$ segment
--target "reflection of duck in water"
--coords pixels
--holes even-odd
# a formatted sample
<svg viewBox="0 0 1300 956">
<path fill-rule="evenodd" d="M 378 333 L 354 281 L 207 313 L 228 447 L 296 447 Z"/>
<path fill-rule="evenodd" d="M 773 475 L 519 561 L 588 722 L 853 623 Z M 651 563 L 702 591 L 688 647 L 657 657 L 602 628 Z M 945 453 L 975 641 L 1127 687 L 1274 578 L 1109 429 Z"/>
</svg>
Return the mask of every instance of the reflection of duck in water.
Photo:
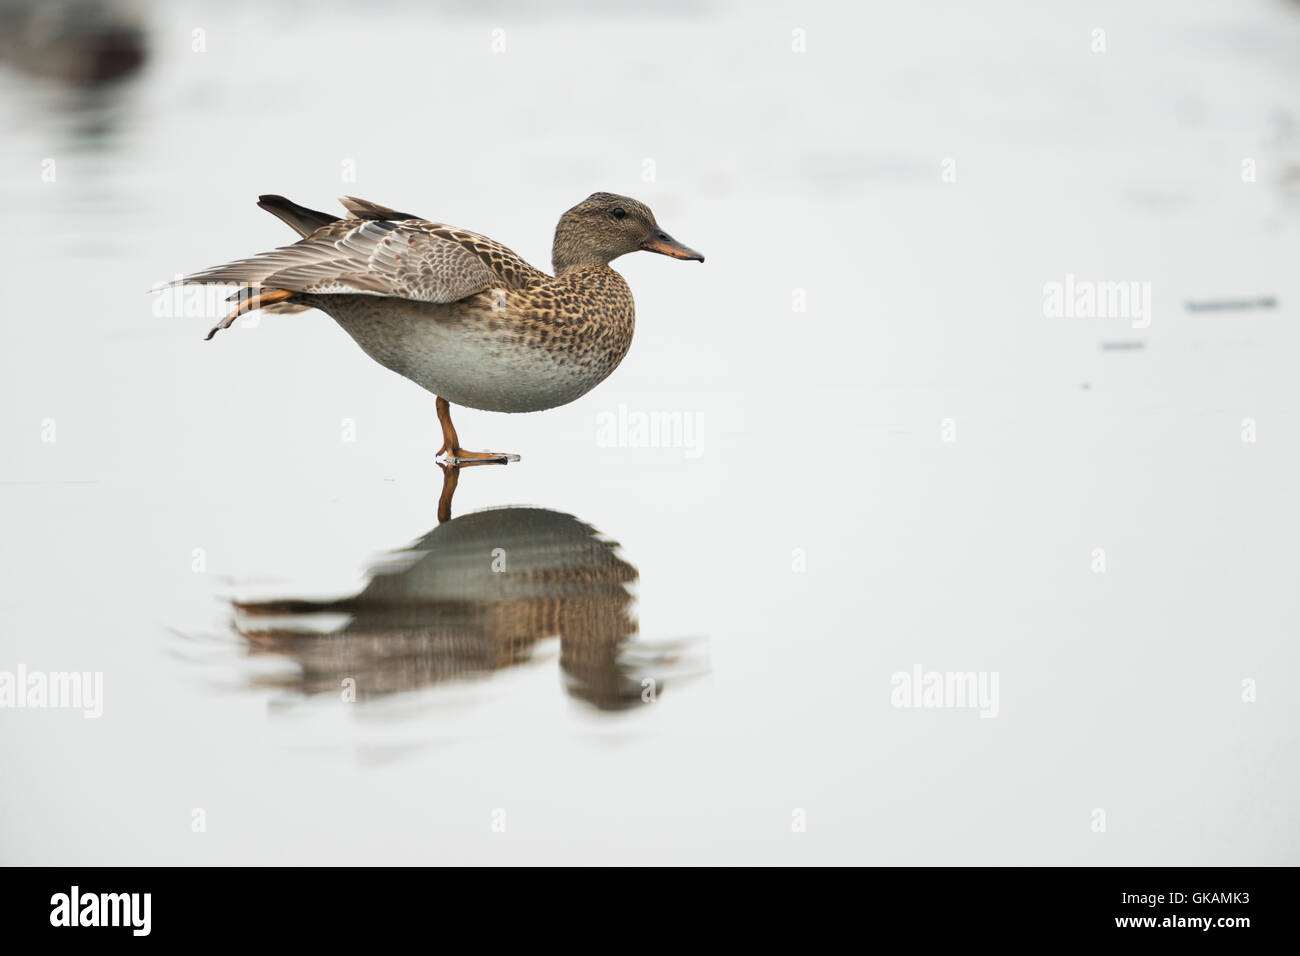
<svg viewBox="0 0 1300 956">
<path fill-rule="evenodd" d="M 358 595 L 333 601 L 273 600 L 234 604 L 243 617 L 238 629 L 256 652 L 292 658 L 300 668 L 299 674 L 260 681 L 310 694 L 339 691 L 344 679 L 353 677 L 358 701 L 413 690 L 457 679 L 481 676 L 528 660 L 540 640 L 560 637 L 560 662 L 570 694 L 603 710 L 623 709 L 653 698 L 650 678 L 622 658 L 626 643 L 637 633 L 627 586 L 638 578 L 636 569 L 616 554 L 618 546 L 575 517 L 545 509 L 516 507 L 491 509 L 448 520 L 458 469 L 447 467 L 439 524 L 403 554 L 410 560 L 395 571 L 379 567 Z M 345 625 L 325 633 L 310 627 L 309 615 L 341 612 L 351 616 Z M 288 614 L 290 620 L 265 627 L 252 626 L 248 618 Z"/>
</svg>

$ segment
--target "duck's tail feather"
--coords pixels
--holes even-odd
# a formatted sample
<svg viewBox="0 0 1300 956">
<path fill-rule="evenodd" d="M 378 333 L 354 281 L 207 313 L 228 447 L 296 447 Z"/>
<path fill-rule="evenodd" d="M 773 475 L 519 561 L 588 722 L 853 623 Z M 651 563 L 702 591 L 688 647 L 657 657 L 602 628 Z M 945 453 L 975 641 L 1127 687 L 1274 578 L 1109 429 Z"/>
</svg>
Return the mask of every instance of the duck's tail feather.
<svg viewBox="0 0 1300 956">
<path fill-rule="evenodd" d="M 338 221 L 339 217 L 299 205 L 282 196 L 271 194 L 259 196 L 257 206 L 271 213 L 291 227 L 303 237 L 307 237 L 320 228 L 334 222 Z"/>
</svg>

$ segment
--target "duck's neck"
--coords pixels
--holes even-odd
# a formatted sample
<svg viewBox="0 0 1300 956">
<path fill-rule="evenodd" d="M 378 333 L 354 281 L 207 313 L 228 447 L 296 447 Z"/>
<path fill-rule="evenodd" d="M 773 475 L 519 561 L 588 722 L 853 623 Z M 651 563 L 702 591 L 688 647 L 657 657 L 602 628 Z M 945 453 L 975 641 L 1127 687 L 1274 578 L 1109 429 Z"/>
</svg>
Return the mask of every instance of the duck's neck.
<svg viewBox="0 0 1300 956">
<path fill-rule="evenodd" d="M 585 260 L 564 260 L 553 256 L 552 264 L 554 273 L 557 277 L 582 271 L 601 270 L 610 270 L 609 263 L 605 261 Z"/>
<path fill-rule="evenodd" d="M 591 248 L 591 243 L 585 240 L 570 223 L 562 220 L 557 227 L 553 242 L 552 259 L 553 270 L 557 276 L 585 269 L 609 266 L 609 258 Z"/>
</svg>

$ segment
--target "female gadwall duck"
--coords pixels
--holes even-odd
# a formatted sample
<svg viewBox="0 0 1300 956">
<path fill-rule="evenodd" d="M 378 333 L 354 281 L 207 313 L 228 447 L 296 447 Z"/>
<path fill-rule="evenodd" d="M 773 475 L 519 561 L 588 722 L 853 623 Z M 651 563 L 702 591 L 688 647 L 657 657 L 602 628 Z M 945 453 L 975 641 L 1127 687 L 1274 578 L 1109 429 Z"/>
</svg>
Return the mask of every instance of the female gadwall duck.
<svg viewBox="0 0 1300 956">
<path fill-rule="evenodd" d="M 650 208 L 627 197 L 600 191 L 564 213 L 556 229 L 552 257 L 554 277 L 530 265 L 510 249 L 486 237 L 351 197 L 340 200 L 350 214 L 345 219 L 308 209 L 277 195 L 260 196 L 258 205 L 280 218 L 304 237 L 295 244 L 188 276 L 181 282 L 240 285 L 238 307 L 208 334 L 209 339 L 239 316 L 258 309 L 279 313 L 317 308 L 333 317 L 373 359 L 435 394 L 443 438 L 439 456 L 452 463 L 518 461 L 517 455 L 462 450 L 450 416 L 449 403 L 490 411 L 521 412 L 549 409 L 576 400 L 605 379 L 626 355 L 634 330 L 634 305 L 627 283 L 608 263 L 638 249 L 703 263 L 705 257 L 677 242 L 660 229 Z"/>
</svg>

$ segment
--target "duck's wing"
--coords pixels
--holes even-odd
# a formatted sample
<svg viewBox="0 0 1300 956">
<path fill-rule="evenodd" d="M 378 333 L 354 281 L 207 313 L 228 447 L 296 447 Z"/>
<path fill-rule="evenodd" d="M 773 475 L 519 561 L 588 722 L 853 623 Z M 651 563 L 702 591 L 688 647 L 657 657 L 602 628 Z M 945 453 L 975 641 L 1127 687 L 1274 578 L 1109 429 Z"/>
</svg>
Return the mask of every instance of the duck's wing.
<svg viewBox="0 0 1300 956">
<path fill-rule="evenodd" d="M 181 280 L 188 283 L 243 284 L 269 290 L 318 294 L 368 294 L 442 303 L 452 302 L 494 286 L 518 288 L 542 274 L 505 246 L 478 234 L 422 219 L 349 196 L 343 201 L 351 216 L 324 223 L 295 244 L 196 273 Z"/>
</svg>

